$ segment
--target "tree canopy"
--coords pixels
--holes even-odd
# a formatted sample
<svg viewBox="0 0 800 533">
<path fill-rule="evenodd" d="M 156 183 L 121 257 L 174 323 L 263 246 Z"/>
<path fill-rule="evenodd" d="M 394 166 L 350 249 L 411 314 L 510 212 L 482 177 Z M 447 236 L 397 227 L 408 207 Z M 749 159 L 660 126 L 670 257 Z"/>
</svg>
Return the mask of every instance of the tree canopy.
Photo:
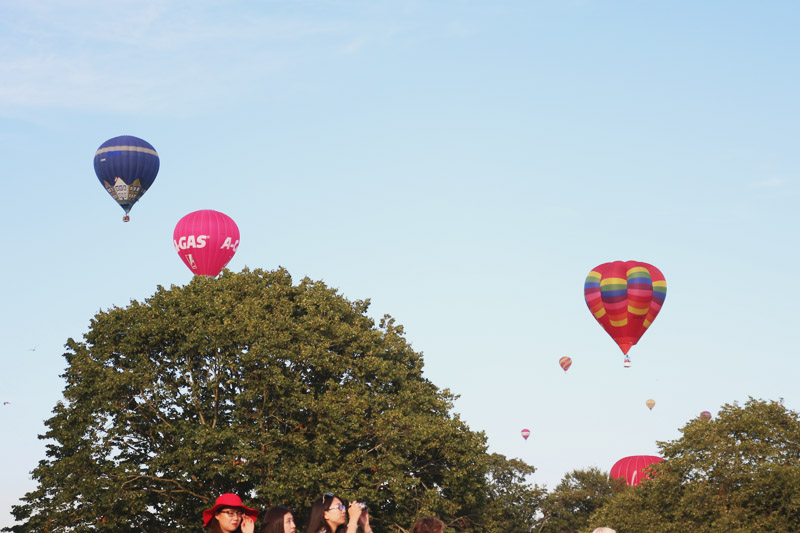
<svg viewBox="0 0 800 533">
<path fill-rule="evenodd" d="M 715 533 L 756 533 L 800 531 L 800 418 L 797 413 L 786 409 L 781 402 L 750 399 L 742 406 L 736 403 L 724 405 L 716 418 L 709 420 L 699 417 L 688 422 L 681 430 L 683 436 L 675 441 L 659 443 L 665 462 L 652 465 L 652 479 L 611 499 L 592 516 L 592 523 L 610 525 L 620 533 L 648 531 L 655 533 L 676 533 L 688 531 Z"/>
<path fill-rule="evenodd" d="M 589 531 L 593 529 L 590 525 L 590 518 L 593 512 L 601 507 L 614 496 L 626 488 L 624 480 L 611 478 L 596 467 L 583 470 L 575 470 L 565 475 L 560 482 L 544 499 L 541 504 L 542 517 L 538 531 L 542 533 L 560 533 L 567 530 L 582 531 Z"/>
<path fill-rule="evenodd" d="M 437 514 L 457 531 L 501 531 L 502 501 L 535 506 L 536 490 L 525 486 L 523 477 L 533 471 L 527 464 L 487 454 L 485 435 L 470 430 L 452 411 L 454 396 L 422 377 L 423 359 L 404 338 L 403 328 L 386 315 L 378 324 L 367 316 L 369 301 L 349 301 L 321 282 L 305 279 L 294 285 L 287 270 L 223 272 L 218 279 L 197 277 L 186 286 L 161 287 L 143 302 L 98 312 L 82 341 L 67 340 L 64 393 L 46 424 L 47 455 L 32 472 L 38 484 L 12 511 L 19 523 L 9 531 L 201 531 L 201 513 L 221 492 L 234 492 L 259 510 L 280 503 L 294 508 L 302 525 L 313 500 L 326 490 L 368 503 L 376 530 L 401 530 L 422 513 Z M 523 521 L 534 513 L 517 511 Z"/>
</svg>

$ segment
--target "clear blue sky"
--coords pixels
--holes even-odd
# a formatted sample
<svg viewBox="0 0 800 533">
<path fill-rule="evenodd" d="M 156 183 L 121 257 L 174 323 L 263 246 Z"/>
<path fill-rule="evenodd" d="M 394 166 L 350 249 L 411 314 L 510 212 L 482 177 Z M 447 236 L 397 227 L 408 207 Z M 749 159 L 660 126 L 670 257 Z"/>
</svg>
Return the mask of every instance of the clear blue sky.
<svg viewBox="0 0 800 533">
<path fill-rule="evenodd" d="M 394 315 L 425 360 L 425 375 L 460 396 L 455 408 L 472 429 L 486 432 L 490 450 L 523 459 L 538 469 L 531 481 L 551 488 L 570 470 L 595 466 L 607 471 L 621 456 L 658 453 L 656 442 L 680 437 L 679 428 L 700 412 L 749 398 L 783 399 L 788 408 L 800 410 L 797 309 L 800 137 L 800 4 L 793 1 L 750 2 L 520 1 L 184 1 L 6 0 L 0 4 L 0 164 L 5 289 L 0 319 L 3 370 L 0 454 L 0 525 L 11 524 L 10 506 L 34 486 L 28 474 L 45 454 L 38 437 L 63 388 L 63 343 L 84 335 L 95 312 L 151 296 L 157 285 L 186 284 L 192 276 L 172 248 L 172 228 L 184 214 L 199 209 L 217 209 L 236 219 L 243 239 L 230 269 L 287 267 L 295 278 L 321 279 L 351 299 L 372 299 L 371 316 Z M 632 351 L 633 368 L 623 369 L 620 351 L 587 311 L 582 294 L 584 278 L 593 266 L 616 259 L 645 261 L 660 267 L 668 281 L 668 296 L 658 320 Z M 104 140 L 124 133 L 147 139 L 162 156 L 159 177 L 123 225 L 121 211 L 93 176 L 92 155 Z M 566 376 L 557 364 L 563 354 L 575 360 Z M 518 432 L 527 426 L 533 435 L 525 442 Z"/>
</svg>

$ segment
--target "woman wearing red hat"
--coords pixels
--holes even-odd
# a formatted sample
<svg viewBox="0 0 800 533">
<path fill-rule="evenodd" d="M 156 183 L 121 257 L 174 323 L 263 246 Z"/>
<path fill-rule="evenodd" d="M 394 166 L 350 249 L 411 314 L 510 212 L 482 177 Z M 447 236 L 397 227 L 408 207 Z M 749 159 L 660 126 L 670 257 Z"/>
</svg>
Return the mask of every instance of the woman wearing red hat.
<svg viewBox="0 0 800 533">
<path fill-rule="evenodd" d="M 245 506 L 237 495 L 230 493 L 226 493 L 217 498 L 214 506 L 209 509 L 203 511 L 203 515 L 204 527 L 208 528 L 209 533 L 253 533 L 255 528 L 255 521 L 258 515 L 258 511 Z"/>
</svg>

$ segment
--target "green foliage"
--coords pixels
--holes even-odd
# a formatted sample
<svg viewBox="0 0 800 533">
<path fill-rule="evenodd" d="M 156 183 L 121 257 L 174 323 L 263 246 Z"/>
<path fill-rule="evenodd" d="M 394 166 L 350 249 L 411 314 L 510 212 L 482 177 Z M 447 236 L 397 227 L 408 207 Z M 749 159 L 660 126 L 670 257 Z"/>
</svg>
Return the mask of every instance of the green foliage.
<svg viewBox="0 0 800 533">
<path fill-rule="evenodd" d="M 423 513 L 437 514 L 460 531 L 483 531 L 482 520 L 497 508 L 498 485 L 511 495 L 510 502 L 531 501 L 517 478 L 494 484 L 491 477 L 505 466 L 500 458 L 488 458 L 484 434 L 473 432 L 451 412 L 453 396 L 422 377 L 423 360 L 404 339 L 402 327 L 386 316 L 377 327 L 367 315 L 368 301 L 348 301 L 323 283 L 305 279 L 296 286 L 283 270 L 224 273 L 217 279 L 196 278 L 185 287 L 159 288 L 150 299 L 96 314 L 83 342 L 67 341 L 64 399 L 46 423 L 47 454 L 32 474 L 39 484 L 12 512 L 20 523 L 10 531 L 201 531 L 201 513 L 221 492 L 236 492 L 250 505 L 263 510 L 277 503 L 292 506 L 302 524 L 313 500 L 325 490 L 369 503 L 376 530 L 398 530 Z M 529 466 L 516 462 L 507 464 L 508 471 L 530 472 Z"/>
<path fill-rule="evenodd" d="M 797 413 L 786 409 L 781 402 L 755 400 L 751 398 L 745 405 L 725 405 L 714 420 L 694 419 L 682 428 L 683 437 L 675 441 L 659 444 L 666 461 L 653 466 L 654 478 L 611 500 L 592 517 L 593 523 L 606 523 L 621 533 L 648 531 L 655 533 L 676 533 L 688 531 L 715 533 L 729 532 L 758 533 L 800 531 L 800 420 Z"/>
<path fill-rule="evenodd" d="M 536 523 L 536 516 L 545 491 L 535 486 L 525 484 L 525 476 L 534 474 L 534 468 L 519 460 L 515 459 L 509 460 L 499 454 L 490 454 L 489 459 L 489 504 L 486 509 L 482 532 L 491 533 L 515 532 L 522 533 L 531 531 Z"/>
<path fill-rule="evenodd" d="M 613 496 L 625 490 L 626 486 L 623 480 L 610 478 L 608 474 L 594 467 L 586 470 L 575 470 L 565 475 L 553 491 L 549 493 L 542 503 L 541 510 L 543 514 L 540 527 L 537 531 L 544 533 L 560 533 L 567 530 L 584 531 L 590 531 L 595 528 L 590 526 L 590 517 L 592 513 L 603 505 Z"/>
</svg>

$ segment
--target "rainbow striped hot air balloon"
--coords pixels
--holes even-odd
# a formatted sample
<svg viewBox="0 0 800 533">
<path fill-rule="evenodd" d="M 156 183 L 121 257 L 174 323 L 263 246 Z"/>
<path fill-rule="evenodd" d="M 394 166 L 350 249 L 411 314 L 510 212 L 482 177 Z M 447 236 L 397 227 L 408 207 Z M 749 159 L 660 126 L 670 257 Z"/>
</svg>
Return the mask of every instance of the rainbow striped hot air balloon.
<svg viewBox="0 0 800 533">
<path fill-rule="evenodd" d="M 585 300 L 594 317 L 619 346 L 629 363 L 627 355 L 631 347 L 636 344 L 655 319 L 662 307 L 666 294 L 666 281 L 662 273 L 655 267 L 647 263 L 632 261 L 616 261 L 599 265 L 590 272 L 586 279 L 584 287 Z"/>
<path fill-rule="evenodd" d="M 572 364 L 572 359 L 569 357 L 564 356 L 559 359 L 559 363 L 561 367 L 564 371 L 565 372 L 569 369 Z"/>
</svg>

